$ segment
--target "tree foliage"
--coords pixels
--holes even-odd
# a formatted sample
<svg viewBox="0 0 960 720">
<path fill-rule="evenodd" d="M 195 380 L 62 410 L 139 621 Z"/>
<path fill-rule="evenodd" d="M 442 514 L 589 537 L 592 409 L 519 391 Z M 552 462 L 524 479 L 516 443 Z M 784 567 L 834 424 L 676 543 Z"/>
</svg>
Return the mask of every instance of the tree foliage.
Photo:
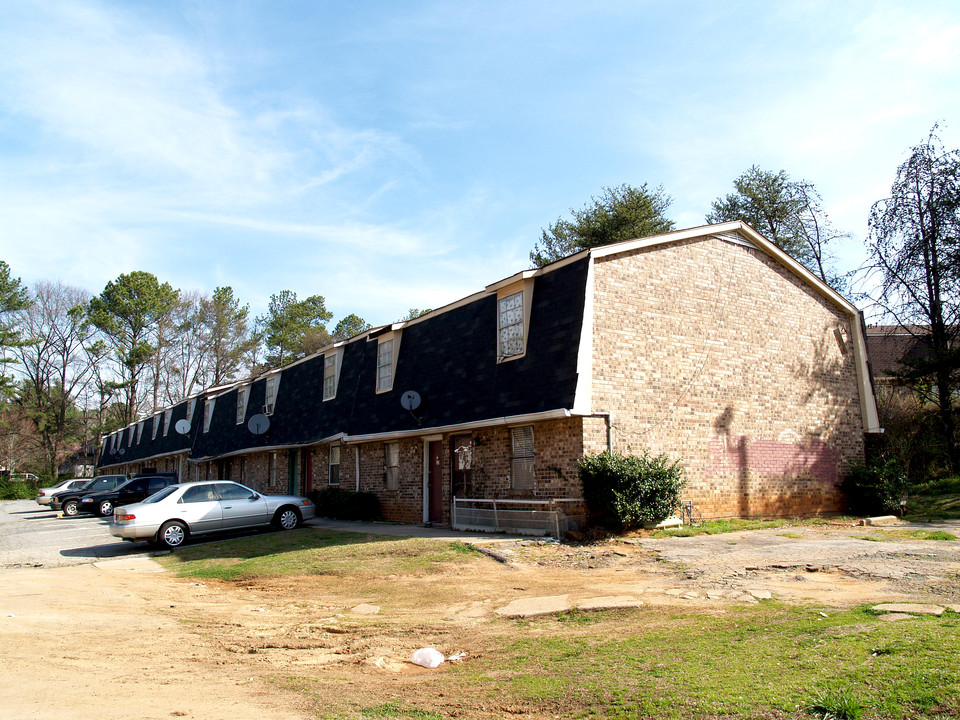
<svg viewBox="0 0 960 720">
<path fill-rule="evenodd" d="M 109 282 L 99 296 L 92 298 L 89 304 L 89 319 L 103 334 L 119 367 L 126 396 L 127 422 L 131 422 L 137 417 L 138 401 L 138 384 L 143 370 L 156 350 L 156 329 L 174 308 L 179 292 L 166 283 L 161 284 L 153 274 L 142 271 L 135 271 L 128 274 L 122 274 L 114 281 Z"/>
<path fill-rule="evenodd" d="M 958 388 L 960 324 L 960 152 L 943 148 L 935 125 L 925 142 L 913 147 L 907 160 L 899 166 L 889 197 L 875 203 L 871 210 L 867 244 L 873 276 L 879 280 L 878 288 L 868 296 L 884 314 L 920 339 L 929 350 L 906 365 L 901 379 L 917 388 L 928 387 L 927 397 L 938 409 L 940 437 L 953 473 L 960 473 L 960 452 L 957 445 L 954 401 Z"/>
<path fill-rule="evenodd" d="M 753 165 L 733 182 L 736 191 L 714 201 L 705 221 L 711 223 L 742 220 L 773 242 L 825 282 L 841 292 L 845 287 L 845 279 L 834 271 L 831 246 L 850 235 L 835 229 L 822 206 L 822 199 L 813 184 L 803 180 L 793 181 L 784 170 L 774 173 L 763 170 Z"/>
<path fill-rule="evenodd" d="M 371 325 L 362 318 L 356 315 L 351 313 L 341 319 L 335 327 L 332 336 L 333 341 L 343 341 L 367 331 L 371 329 Z"/>
<path fill-rule="evenodd" d="M 668 232 L 674 229 L 674 222 L 664 215 L 672 200 L 660 186 L 651 192 L 646 183 L 637 188 L 625 184 L 615 187 L 605 187 L 600 197 L 594 197 L 580 210 L 571 210 L 571 220 L 560 218 L 548 228 L 542 231 L 541 239 L 530 253 L 530 259 L 536 266 L 540 267 L 585 249 L 621 241 Z"/>
<path fill-rule="evenodd" d="M 333 316 L 326 308 L 324 298 L 317 294 L 300 301 L 294 291 L 285 290 L 271 296 L 267 314 L 263 319 L 265 343 L 268 351 L 267 362 L 272 365 L 281 366 L 318 349 L 330 341 L 325 325 Z"/>
<path fill-rule="evenodd" d="M 249 350 L 252 342 L 248 328 L 249 306 L 241 304 L 229 285 L 215 288 L 212 297 L 200 300 L 199 319 L 204 331 L 204 338 L 210 354 L 209 371 L 209 379 L 212 385 L 219 385 L 236 378 L 240 374 L 245 356 Z"/>
<path fill-rule="evenodd" d="M 16 363 L 16 359 L 6 353 L 20 346 L 20 334 L 14 317 L 15 313 L 28 307 L 30 303 L 27 291 L 22 285 L 20 279 L 11 275 L 11 269 L 5 261 L 0 260 L 0 366 L 3 370 L 0 374 L 0 401 L 9 398 L 12 386 L 13 377 L 6 374 L 6 369 L 9 364 Z"/>
</svg>

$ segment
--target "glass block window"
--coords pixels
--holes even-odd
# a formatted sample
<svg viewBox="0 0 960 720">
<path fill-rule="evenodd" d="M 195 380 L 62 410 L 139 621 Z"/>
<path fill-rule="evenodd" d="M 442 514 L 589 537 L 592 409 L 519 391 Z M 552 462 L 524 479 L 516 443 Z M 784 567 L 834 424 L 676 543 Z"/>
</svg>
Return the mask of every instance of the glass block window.
<svg viewBox="0 0 960 720">
<path fill-rule="evenodd" d="M 388 390 L 392 387 L 393 379 L 392 375 L 393 365 L 393 339 L 381 341 L 378 345 L 377 366 L 377 391 Z"/>
<path fill-rule="evenodd" d="M 332 445 L 329 450 L 329 485 L 340 485 L 341 445 Z"/>
<path fill-rule="evenodd" d="M 512 471 L 511 476 L 513 489 L 535 489 L 534 462 L 535 456 L 533 426 L 524 426 L 511 429 L 512 455 Z"/>
<path fill-rule="evenodd" d="M 328 400 L 334 398 L 336 393 L 336 355 L 329 355 L 324 358 L 323 400 Z"/>
<path fill-rule="evenodd" d="M 386 475 L 385 473 L 386 487 L 389 490 L 397 490 L 399 487 L 399 443 L 385 443 L 385 461 Z"/>
<path fill-rule="evenodd" d="M 523 295 L 522 291 L 499 299 L 499 310 L 498 331 L 499 345 L 499 357 L 504 358 L 522 354 L 524 345 L 524 326 Z"/>
</svg>

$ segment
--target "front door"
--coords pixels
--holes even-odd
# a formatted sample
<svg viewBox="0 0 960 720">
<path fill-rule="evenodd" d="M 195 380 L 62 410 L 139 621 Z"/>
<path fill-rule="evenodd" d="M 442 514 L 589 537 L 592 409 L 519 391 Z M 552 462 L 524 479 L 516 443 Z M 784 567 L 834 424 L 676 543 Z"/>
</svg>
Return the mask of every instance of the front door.
<svg viewBox="0 0 960 720">
<path fill-rule="evenodd" d="M 295 449 L 291 449 L 288 453 L 288 495 L 297 495 L 299 482 L 299 451 Z"/>
<path fill-rule="evenodd" d="M 429 472 L 428 476 L 429 498 L 429 520 L 431 524 L 442 524 L 443 516 L 442 449 L 443 445 L 442 441 L 430 441 L 429 446 Z"/>
</svg>

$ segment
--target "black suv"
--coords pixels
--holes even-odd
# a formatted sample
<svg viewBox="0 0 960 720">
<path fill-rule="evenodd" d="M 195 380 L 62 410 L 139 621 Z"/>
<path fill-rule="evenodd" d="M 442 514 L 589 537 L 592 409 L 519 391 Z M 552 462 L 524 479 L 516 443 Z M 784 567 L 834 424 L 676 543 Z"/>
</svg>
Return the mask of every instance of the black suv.
<svg viewBox="0 0 960 720">
<path fill-rule="evenodd" d="M 175 473 L 152 475 L 138 475 L 112 490 L 104 490 L 88 494 L 83 494 L 78 506 L 78 512 L 87 512 L 104 516 L 112 515 L 114 507 L 140 502 L 147 497 L 171 485 L 177 485 L 179 481 Z"/>
<path fill-rule="evenodd" d="M 50 508 L 56 511 L 62 511 L 64 515 L 73 516 L 77 515 L 81 497 L 94 492 L 112 490 L 130 479 L 127 475 L 104 475 L 93 479 L 88 483 L 79 489 L 63 491 L 55 493 L 51 501 Z"/>
</svg>

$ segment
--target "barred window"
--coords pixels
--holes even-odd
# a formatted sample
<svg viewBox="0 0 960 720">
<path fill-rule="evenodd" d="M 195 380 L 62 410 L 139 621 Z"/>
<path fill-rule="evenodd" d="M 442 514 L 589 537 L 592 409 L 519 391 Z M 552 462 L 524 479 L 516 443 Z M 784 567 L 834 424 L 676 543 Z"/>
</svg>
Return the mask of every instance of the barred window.
<svg viewBox="0 0 960 720">
<path fill-rule="evenodd" d="M 535 488 L 534 461 L 535 456 L 533 426 L 524 426 L 511 429 L 512 455 L 512 472 L 511 477 L 513 489 L 529 490 Z"/>
<path fill-rule="evenodd" d="M 399 443 L 385 443 L 385 463 L 386 471 L 385 475 L 386 487 L 389 490 L 397 490 L 399 487 Z"/>
</svg>

